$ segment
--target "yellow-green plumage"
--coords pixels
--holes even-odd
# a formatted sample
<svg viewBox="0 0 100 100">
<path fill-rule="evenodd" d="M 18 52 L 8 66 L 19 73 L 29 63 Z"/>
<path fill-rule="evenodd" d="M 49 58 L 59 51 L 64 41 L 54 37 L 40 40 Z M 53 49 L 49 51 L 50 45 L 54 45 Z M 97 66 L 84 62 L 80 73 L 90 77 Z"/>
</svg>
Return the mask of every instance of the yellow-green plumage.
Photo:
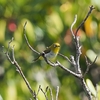
<svg viewBox="0 0 100 100">
<path fill-rule="evenodd" d="M 55 59 L 55 58 L 59 52 L 60 48 L 60 44 L 58 43 L 53 43 L 52 45 L 47 48 L 47 49 L 43 51 L 43 53 L 42 53 L 35 59 L 33 60 L 36 61 L 40 58 L 42 54 L 44 53 L 45 55 L 48 60 L 52 60 Z"/>
</svg>

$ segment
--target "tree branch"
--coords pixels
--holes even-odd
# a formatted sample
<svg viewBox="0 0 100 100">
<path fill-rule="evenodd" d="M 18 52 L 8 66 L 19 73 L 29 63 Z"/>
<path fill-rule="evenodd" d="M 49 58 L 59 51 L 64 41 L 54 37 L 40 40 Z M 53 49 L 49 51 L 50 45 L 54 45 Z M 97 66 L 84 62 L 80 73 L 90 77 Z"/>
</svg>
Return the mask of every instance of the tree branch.
<svg viewBox="0 0 100 100">
<path fill-rule="evenodd" d="M 46 62 L 48 64 L 53 67 L 57 67 L 57 66 L 68 72 L 78 78 L 79 78 L 83 77 L 79 75 L 81 74 L 78 74 L 70 70 L 64 66 L 58 61 L 57 60 L 55 64 L 53 61 L 53 63 L 48 60 L 45 56 L 45 54 L 43 55 L 42 56 Z"/>
<path fill-rule="evenodd" d="M 38 91 L 39 94 L 40 89 L 44 95 L 46 100 L 48 100 L 48 98 L 46 94 L 46 90 L 45 92 L 41 87 L 41 86 L 40 84 Z"/>
<path fill-rule="evenodd" d="M 87 19 L 91 13 L 93 9 L 96 9 L 92 6 L 94 5 L 90 6 L 90 10 L 89 11 L 84 19 L 78 27 L 75 33 L 75 35 L 76 37 L 79 30 Z"/>
<path fill-rule="evenodd" d="M 48 86 L 46 87 L 45 92 L 41 87 L 41 86 L 40 84 L 36 95 L 38 96 L 39 92 L 41 91 L 44 95 L 46 100 L 49 100 L 48 97 L 47 96 L 47 92 L 50 92 L 50 95 L 51 99 L 50 100 L 54 100 L 53 99 L 52 89 Z M 56 100 L 58 100 L 59 87 L 60 86 L 57 86 L 56 93 Z"/>
<path fill-rule="evenodd" d="M 75 35 L 73 31 L 73 27 L 75 24 L 77 20 L 77 15 L 75 15 L 75 17 L 70 29 L 73 37 L 75 40 Z"/>
<path fill-rule="evenodd" d="M 58 100 L 59 88 L 59 86 L 57 86 L 56 95 L 56 100 Z"/>
<path fill-rule="evenodd" d="M 82 77 L 81 70 L 79 62 L 81 53 L 81 46 L 79 44 L 79 37 L 77 35 L 76 37 L 73 31 L 73 27 L 76 22 L 77 18 L 77 15 L 75 15 L 75 17 L 70 29 L 71 29 L 71 33 L 75 42 L 76 52 L 76 57 L 75 61 L 72 62 L 74 62 L 74 66 L 76 70 L 76 73 L 81 74 L 81 78 Z"/>
<path fill-rule="evenodd" d="M 58 55 L 59 55 L 67 60 L 72 65 L 75 66 L 75 62 L 73 62 L 73 60 L 71 59 L 71 60 L 66 56 L 60 53 Z M 71 58 L 72 58 L 72 57 Z"/>
<path fill-rule="evenodd" d="M 33 49 L 29 43 L 26 35 L 25 29 L 27 22 L 28 21 L 26 21 L 23 28 L 23 31 L 26 42 L 29 48 L 35 53 L 39 55 L 40 55 L 40 53 L 34 49 Z"/>
<path fill-rule="evenodd" d="M 86 56 L 85 56 L 87 68 L 84 74 L 84 78 L 88 72 L 90 68 L 96 61 L 98 56 L 97 55 L 92 63 L 89 62 Z"/>
<path fill-rule="evenodd" d="M 91 13 L 94 8 L 93 6 L 90 6 L 90 10 L 89 11 L 84 19 L 78 27 L 75 33 L 75 35 L 73 34 L 74 32 L 73 33 L 72 29 L 77 19 L 76 16 L 74 20 L 74 21 L 71 26 L 71 32 L 75 42 L 76 52 L 76 56 L 75 63 L 76 63 L 75 67 L 77 72 L 75 73 L 79 73 L 82 78 L 79 78 L 80 82 L 81 82 L 82 86 L 86 93 L 89 99 L 90 100 L 92 100 L 92 96 L 91 93 L 84 80 L 84 78 L 82 74 L 82 71 L 81 70 L 79 60 L 80 62 L 81 48 L 81 47 L 79 43 L 79 36 L 77 36 L 77 34 L 79 30 L 85 22 Z M 95 60 L 96 60 L 96 59 L 95 58 Z"/>
<path fill-rule="evenodd" d="M 53 97 L 52 89 L 49 87 L 50 94 L 51 98 L 51 100 L 54 100 Z"/>
<path fill-rule="evenodd" d="M 10 46 L 10 45 L 13 40 L 13 37 L 10 42 L 9 40 L 8 47 L 8 48 L 6 52 L 5 53 L 6 56 L 9 61 L 13 66 L 14 64 L 18 73 L 19 71 L 19 73 L 25 82 L 29 90 L 32 95 L 32 97 L 35 99 L 33 100 L 37 100 L 37 98 L 35 92 L 34 93 L 30 85 L 22 71 L 20 66 L 15 59 L 14 52 L 14 45 L 11 47 Z M 9 49 L 11 48 L 12 54 L 12 61 L 9 54 Z"/>
</svg>

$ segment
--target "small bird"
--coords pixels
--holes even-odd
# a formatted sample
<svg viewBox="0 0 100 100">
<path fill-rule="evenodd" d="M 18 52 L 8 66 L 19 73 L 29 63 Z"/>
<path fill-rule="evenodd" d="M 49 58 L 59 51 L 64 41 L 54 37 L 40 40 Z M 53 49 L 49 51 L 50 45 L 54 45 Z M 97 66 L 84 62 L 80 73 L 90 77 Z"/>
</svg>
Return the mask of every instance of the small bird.
<svg viewBox="0 0 100 100">
<path fill-rule="evenodd" d="M 54 43 L 45 50 L 41 53 L 40 54 L 36 59 L 33 60 L 36 61 L 44 54 L 47 59 L 50 60 L 54 60 L 59 52 L 60 48 L 60 44 L 58 43 Z"/>
</svg>

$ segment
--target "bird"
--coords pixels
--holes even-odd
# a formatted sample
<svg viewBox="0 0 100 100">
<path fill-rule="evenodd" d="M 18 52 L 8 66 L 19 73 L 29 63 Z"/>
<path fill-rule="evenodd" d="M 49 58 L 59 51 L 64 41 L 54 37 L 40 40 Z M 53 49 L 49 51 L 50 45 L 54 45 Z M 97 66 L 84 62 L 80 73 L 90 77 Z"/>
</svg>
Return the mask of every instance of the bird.
<svg viewBox="0 0 100 100">
<path fill-rule="evenodd" d="M 46 59 L 48 60 L 52 60 L 53 61 L 55 59 L 59 52 L 60 48 L 60 44 L 58 43 L 53 43 L 52 45 L 48 47 L 41 53 L 40 53 L 38 57 L 33 60 L 35 61 L 39 60 L 40 57 L 44 55 L 45 55 Z"/>
</svg>

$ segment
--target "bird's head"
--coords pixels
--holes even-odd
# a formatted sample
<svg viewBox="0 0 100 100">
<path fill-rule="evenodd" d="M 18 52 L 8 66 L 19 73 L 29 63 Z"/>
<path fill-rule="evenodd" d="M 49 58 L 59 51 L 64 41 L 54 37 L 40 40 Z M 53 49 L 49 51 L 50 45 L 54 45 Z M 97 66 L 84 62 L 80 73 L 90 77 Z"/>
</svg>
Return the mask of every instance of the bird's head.
<svg viewBox="0 0 100 100">
<path fill-rule="evenodd" d="M 53 43 L 51 46 L 51 48 L 52 52 L 56 53 L 57 55 L 60 49 L 60 44 L 58 43 Z"/>
</svg>

